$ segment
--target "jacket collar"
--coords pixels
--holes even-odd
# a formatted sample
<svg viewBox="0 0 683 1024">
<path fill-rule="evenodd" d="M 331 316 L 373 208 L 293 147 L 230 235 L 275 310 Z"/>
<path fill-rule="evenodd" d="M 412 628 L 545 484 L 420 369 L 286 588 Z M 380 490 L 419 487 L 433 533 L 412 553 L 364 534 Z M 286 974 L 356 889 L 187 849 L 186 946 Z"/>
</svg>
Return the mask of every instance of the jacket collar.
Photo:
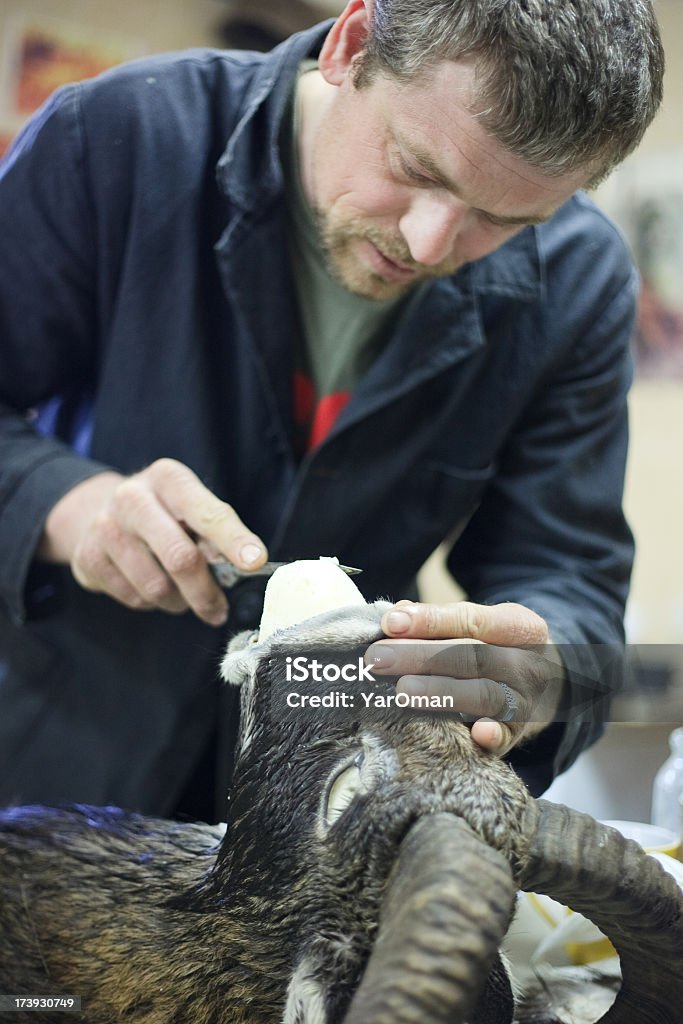
<svg viewBox="0 0 683 1024">
<path fill-rule="evenodd" d="M 482 294 L 499 295 L 526 301 L 540 300 L 543 296 L 545 285 L 544 265 L 539 244 L 539 235 L 537 227 L 528 227 L 493 253 L 471 265 L 472 281 L 473 290 Z"/>
<path fill-rule="evenodd" d="M 269 199 L 281 192 L 284 187 L 284 178 L 279 146 L 284 114 L 301 62 L 307 58 L 316 57 L 333 22 L 329 20 L 308 30 L 293 35 L 265 56 L 254 75 L 248 90 L 240 120 L 229 140 L 216 169 L 218 185 L 228 199 L 245 212 L 264 209 Z"/>
</svg>

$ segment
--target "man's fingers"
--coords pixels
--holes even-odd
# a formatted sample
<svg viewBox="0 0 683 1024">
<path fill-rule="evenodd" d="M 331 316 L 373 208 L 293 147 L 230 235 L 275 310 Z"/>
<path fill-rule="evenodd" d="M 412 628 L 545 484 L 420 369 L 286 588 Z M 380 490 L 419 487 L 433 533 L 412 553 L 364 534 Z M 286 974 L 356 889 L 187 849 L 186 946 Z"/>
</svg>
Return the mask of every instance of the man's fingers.
<svg viewBox="0 0 683 1024">
<path fill-rule="evenodd" d="M 82 565 L 76 557 L 71 565 L 75 580 L 85 589 L 97 593 L 104 593 L 126 606 L 134 610 L 151 610 L 153 605 L 145 601 L 117 567 L 105 554 L 101 553 L 97 563 L 91 562 L 86 559 Z"/>
<path fill-rule="evenodd" d="M 208 623 L 218 625 L 225 621 L 227 610 L 226 598 L 210 573 L 200 545 L 207 547 L 243 568 L 255 568 L 267 558 L 267 551 L 259 538 L 248 529 L 230 506 L 213 495 L 189 468 L 174 460 L 162 459 L 122 483 L 113 496 L 114 520 L 127 535 L 128 552 L 120 551 L 113 557 L 121 558 L 124 574 L 143 595 L 156 595 L 158 606 L 170 611 L 180 610 L 183 604 Z M 131 538 L 139 538 L 157 560 L 160 572 L 131 542 Z M 199 543 L 188 533 L 188 529 L 201 539 Z"/>
<path fill-rule="evenodd" d="M 73 489 L 52 511 L 52 533 L 64 533 L 64 523 L 79 522 L 78 532 L 68 534 L 68 542 L 46 544 L 48 556 L 58 559 L 65 554 L 77 581 L 87 589 L 104 592 L 132 608 L 159 608 L 173 613 L 190 609 L 208 624 L 219 625 L 226 620 L 227 606 L 225 596 L 209 571 L 206 551 L 214 558 L 227 558 L 243 569 L 256 568 L 268 557 L 264 544 L 246 527 L 234 510 L 211 493 L 188 467 L 172 459 L 160 459 L 128 479 L 113 473 L 100 474 Z"/>
<path fill-rule="evenodd" d="M 368 648 L 365 655 L 365 661 L 377 675 L 407 676 L 432 676 L 449 677 L 453 680 L 488 680 L 510 686 L 522 695 L 528 711 L 531 712 L 534 702 L 545 690 L 550 680 L 559 676 L 560 671 L 555 661 L 550 660 L 536 650 L 524 650 L 513 647 L 504 647 L 469 641 L 439 641 L 394 639 L 377 641 Z M 496 710 L 483 707 L 477 713 L 497 715 Z"/>
<path fill-rule="evenodd" d="M 471 735 L 473 740 L 484 749 L 501 756 L 513 747 L 515 743 L 515 737 L 509 728 L 496 721 L 485 719 L 480 719 L 471 726 Z"/>
<path fill-rule="evenodd" d="M 105 548 L 124 574 L 145 599 L 168 611 L 180 611 L 184 605 L 209 624 L 221 625 L 227 616 L 227 603 L 224 595 L 211 576 L 204 556 L 194 541 L 144 480 L 133 477 L 121 484 L 113 497 L 114 515 L 105 528 Z"/>
<path fill-rule="evenodd" d="M 106 550 L 108 555 L 145 604 L 172 613 L 180 613 L 188 610 L 188 603 L 169 574 L 154 556 L 147 545 L 139 538 L 120 534 L 114 538 L 110 536 Z"/>
<path fill-rule="evenodd" d="M 408 676 L 399 678 L 395 691 L 413 697 L 427 699 L 431 710 L 462 714 L 468 716 L 507 719 L 510 715 L 511 707 L 505 690 L 495 681 L 488 679 L 455 679 L 443 676 Z"/>
<path fill-rule="evenodd" d="M 429 701 L 428 709 L 435 714 L 441 711 L 447 714 L 459 713 L 472 722 L 471 733 L 473 740 L 484 749 L 502 756 L 515 745 L 524 728 L 524 723 L 519 717 L 518 694 L 490 679 L 470 680 L 456 680 L 449 677 L 422 677 L 406 676 L 397 681 L 396 691 L 412 697 L 423 696 Z"/>
<path fill-rule="evenodd" d="M 133 609 L 140 610 L 159 608 L 174 613 L 185 611 L 188 606 L 167 574 L 141 540 L 124 534 L 113 520 L 104 519 L 95 532 L 83 539 L 76 551 L 72 563 L 72 570 L 75 578 L 85 589 L 105 593 Z"/>
<path fill-rule="evenodd" d="M 518 713 L 518 694 L 492 680 L 456 680 L 450 677 L 428 676 L 404 676 L 397 681 L 396 692 L 428 701 L 423 707 L 433 713 L 460 714 L 471 722 L 471 736 L 477 744 L 490 752 L 502 755 L 514 746 L 524 729 L 524 724 Z M 411 705 L 419 710 L 420 706 L 413 701 Z"/>
<path fill-rule="evenodd" d="M 388 611 L 382 619 L 382 628 L 387 635 L 405 638 L 440 639 L 467 638 L 490 644 L 502 644 L 510 646 L 524 646 L 548 643 L 548 631 L 545 621 L 528 608 L 512 603 L 488 606 L 462 601 L 442 605 L 401 601 Z"/>
<path fill-rule="evenodd" d="M 519 726 L 546 720 L 549 700 L 556 703 L 563 686 L 563 669 L 555 659 L 545 656 L 552 648 L 525 650 L 462 640 L 441 641 L 396 639 L 376 641 L 365 652 L 365 662 L 376 676 L 392 676 L 398 679 L 397 690 L 410 695 L 453 696 L 453 704 L 444 704 L 443 710 L 459 712 L 475 718 L 486 717 L 514 724 L 513 733 L 519 734 Z"/>
<path fill-rule="evenodd" d="M 239 567 L 245 569 L 256 568 L 267 560 L 267 550 L 260 538 L 248 529 L 231 506 L 214 495 L 188 467 L 171 459 L 160 459 L 143 472 L 153 485 L 154 490 L 175 520 L 184 522 L 197 536 L 212 543 L 223 556 Z"/>
<path fill-rule="evenodd" d="M 388 639 L 378 641 L 366 651 L 366 661 L 378 675 L 398 676 L 397 689 L 409 695 L 432 694 L 443 698 L 453 694 L 453 709 L 444 705 L 443 710 L 455 710 L 473 719 L 472 738 L 482 747 L 498 754 L 505 753 L 526 734 L 532 735 L 554 718 L 564 687 L 564 668 L 550 639 L 546 622 L 529 608 L 513 603 L 486 606 L 463 601 L 440 605 L 400 601 L 383 616 L 382 627 Z"/>
</svg>

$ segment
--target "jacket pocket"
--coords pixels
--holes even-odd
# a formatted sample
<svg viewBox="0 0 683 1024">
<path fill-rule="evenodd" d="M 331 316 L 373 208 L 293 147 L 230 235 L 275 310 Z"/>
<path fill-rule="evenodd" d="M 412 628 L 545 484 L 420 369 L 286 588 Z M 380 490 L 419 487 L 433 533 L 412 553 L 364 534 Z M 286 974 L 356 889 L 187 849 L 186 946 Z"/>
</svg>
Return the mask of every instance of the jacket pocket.
<svg viewBox="0 0 683 1024">
<path fill-rule="evenodd" d="M 462 532 L 479 505 L 489 483 L 495 475 L 496 467 L 493 463 L 481 468 L 460 467 L 436 462 L 428 462 L 414 468 L 385 495 L 359 530 L 349 546 L 349 557 L 355 558 L 360 566 L 377 567 L 379 584 L 388 565 L 392 576 L 400 574 L 408 578 L 416 573 L 428 556 L 445 540 L 453 542 Z"/>
<path fill-rule="evenodd" d="M 478 506 L 489 483 L 496 474 L 496 463 L 491 463 L 483 467 L 471 468 L 436 462 L 430 462 L 420 469 L 411 488 L 412 495 L 406 494 L 405 515 L 409 525 L 427 530 L 436 535 L 437 544 L 453 533 L 461 532 Z"/>
</svg>

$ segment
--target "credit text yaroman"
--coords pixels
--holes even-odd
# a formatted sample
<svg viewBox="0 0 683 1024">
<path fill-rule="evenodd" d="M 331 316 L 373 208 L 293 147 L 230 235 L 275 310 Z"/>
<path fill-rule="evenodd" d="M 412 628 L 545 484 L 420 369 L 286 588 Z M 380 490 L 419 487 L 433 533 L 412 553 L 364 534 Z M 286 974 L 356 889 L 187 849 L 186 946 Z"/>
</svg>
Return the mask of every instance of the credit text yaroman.
<svg viewBox="0 0 683 1024">
<path fill-rule="evenodd" d="M 386 708 L 393 707 L 419 709 L 455 710 L 455 701 L 452 695 L 412 695 L 400 693 L 381 694 L 361 691 L 359 695 L 364 702 L 366 708 Z M 353 708 L 355 704 L 355 695 L 340 691 L 334 691 L 323 696 L 316 694 L 302 694 L 293 690 L 286 695 L 286 703 L 291 708 Z"/>
</svg>

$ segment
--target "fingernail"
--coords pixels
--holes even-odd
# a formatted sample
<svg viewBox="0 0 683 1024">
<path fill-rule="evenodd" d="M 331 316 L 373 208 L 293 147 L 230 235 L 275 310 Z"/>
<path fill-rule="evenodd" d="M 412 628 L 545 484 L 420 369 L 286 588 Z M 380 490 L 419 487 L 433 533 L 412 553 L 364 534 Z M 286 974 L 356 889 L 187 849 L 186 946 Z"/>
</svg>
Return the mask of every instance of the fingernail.
<svg viewBox="0 0 683 1024">
<path fill-rule="evenodd" d="M 504 739 L 502 727 L 497 720 L 486 717 L 483 717 L 476 720 L 473 724 L 484 723 L 489 727 L 489 732 L 485 742 L 485 748 L 494 751 L 502 745 Z"/>
<path fill-rule="evenodd" d="M 502 746 L 504 739 L 501 726 L 496 722 L 491 729 L 491 748 L 494 750 Z"/>
<path fill-rule="evenodd" d="M 366 653 L 365 658 L 365 663 L 378 668 L 390 668 L 394 665 L 396 658 L 396 653 L 393 648 L 381 644 L 377 644 L 371 646 Z"/>
<path fill-rule="evenodd" d="M 247 565 L 251 565 L 263 556 L 263 549 L 254 543 L 247 543 L 240 550 L 240 558 L 243 563 Z"/>
<path fill-rule="evenodd" d="M 410 629 L 412 622 L 411 617 L 405 612 L 391 611 L 387 616 L 386 621 L 387 629 L 393 633 L 405 633 Z"/>
</svg>

